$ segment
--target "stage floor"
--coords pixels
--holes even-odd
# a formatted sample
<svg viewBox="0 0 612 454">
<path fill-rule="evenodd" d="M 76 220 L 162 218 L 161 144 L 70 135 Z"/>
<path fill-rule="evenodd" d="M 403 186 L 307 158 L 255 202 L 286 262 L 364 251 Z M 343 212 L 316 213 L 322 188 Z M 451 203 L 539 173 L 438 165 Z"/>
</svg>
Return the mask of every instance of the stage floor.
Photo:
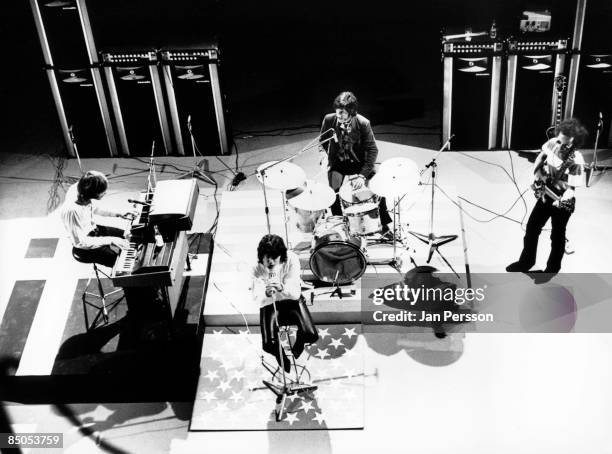
<svg viewBox="0 0 612 454">
<path fill-rule="evenodd" d="M 107 441 L 131 452 L 145 447 L 166 452 L 200 452 L 203 445 L 219 452 L 285 452 L 350 453 L 384 449 L 388 452 L 405 452 L 407 448 L 422 452 L 502 452 L 573 453 L 588 448 L 612 446 L 607 426 L 612 368 L 609 352 L 612 340 L 608 334 L 451 334 L 445 339 L 436 339 L 431 332 L 372 331 L 363 329 L 364 386 L 363 397 L 363 430 L 214 432 L 189 432 L 187 424 L 193 409 L 173 410 L 164 403 L 160 411 L 131 404 L 98 404 L 70 406 Z M 24 298 L 39 298 L 29 314 L 29 327 L 18 374 L 48 374 L 58 351 L 77 283 L 89 275 L 90 267 L 73 262 L 59 223 L 51 216 L 5 219 L 1 224 L 0 313 L 9 325 L 6 310 L 13 290 L 23 282 L 45 281 L 44 287 L 34 285 Z M 514 174 L 520 192 L 529 187 L 532 156 L 508 152 L 443 153 L 438 160 L 441 192 L 436 194 L 436 204 L 461 200 L 467 262 L 472 272 L 502 272 L 506 265 L 517 258 L 524 233 L 520 221 L 535 202 L 529 191 L 515 204 L 519 193 L 508 175 Z M 612 219 L 612 178 L 608 174 L 594 179 L 592 187 L 579 189 L 577 208 L 567 228 L 576 253 L 564 257 L 563 271 L 611 273 L 605 242 Z M 75 435 L 76 429 L 50 408 L 13 406 L 8 408 L 16 429 L 59 431 Z M 436 214 L 436 233 L 460 235 L 451 247 L 461 249 L 450 254 L 464 272 L 466 262 L 461 239 L 461 218 L 457 207 Z M 262 163 L 294 154 L 306 141 L 241 155 L 241 169 L 247 174 Z M 433 157 L 432 151 L 379 141 L 379 161 L 398 156 L 410 157 L 421 167 Z M 116 178 L 107 202 L 116 208 L 142 187 L 141 177 Z M 224 247 L 236 255 L 238 263 L 253 261 L 256 250 L 228 243 L 220 221 L 214 260 L 221 267 Z M 213 190 L 201 184 L 203 203 L 198 208 L 196 231 L 206 231 L 215 217 Z M 122 175 L 137 163 L 130 160 L 86 160 L 83 165 L 113 174 L 114 164 Z M 295 159 L 311 178 L 320 181 L 317 153 L 306 153 Z M 99 449 L 91 438 L 71 435 L 67 452 Z M 253 175 L 227 198 L 258 193 L 259 184 Z M 210 159 L 210 170 L 216 172 L 222 189 L 233 176 L 219 163 Z M 537 265 L 543 268 L 549 249 L 548 234 L 542 233 Z M 405 213 L 411 228 L 427 216 L 427 211 Z M 235 320 L 236 309 L 219 297 L 227 321 Z M 273 406 L 273 394 L 265 392 L 265 415 Z M 418 265 L 424 263 L 423 251 L 411 252 Z M 265 221 L 258 208 L 252 208 L 260 228 Z M 76 163 L 72 160 L 64 173 L 75 174 Z M 224 285 L 237 285 L 230 271 Z M 179 163 L 179 158 L 162 158 L 158 162 Z M 212 333 L 204 334 L 204 352 L 207 346 Z M 506 215 L 485 223 L 494 215 L 490 211 Z M 26 257 L 28 250 L 37 251 L 38 257 Z M 174 174 L 160 172 L 160 178 L 173 178 Z M 30 247 L 31 239 L 58 240 L 37 242 Z M 231 166 L 234 156 L 221 158 Z M 55 258 L 44 256 L 53 247 Z M 426 191 L 419 195 L 426 207 Z M 243 321 L 234 328 L 245 330 Z M 46 194 L 47 185 L 38 193 Z"/>
</svg>

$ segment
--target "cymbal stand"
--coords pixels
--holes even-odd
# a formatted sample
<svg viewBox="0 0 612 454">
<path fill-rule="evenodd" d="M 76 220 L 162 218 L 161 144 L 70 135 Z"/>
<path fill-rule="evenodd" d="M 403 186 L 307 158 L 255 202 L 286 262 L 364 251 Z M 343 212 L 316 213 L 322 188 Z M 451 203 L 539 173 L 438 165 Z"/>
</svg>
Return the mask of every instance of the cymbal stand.
<svg viewBox="0 0 612 454">
<path fill-rule="evenodd" d="M 267 170 L 275 166 L 293 159 L 299 156 L 308 150 L 317 147 L 334 139 L 335 135 L 321 142 L 313 143 L 322 136 L 333 130 L 331 127 L 330 130 L 326 131 L 314 139 L 304 148 L 297 153 L 281 160 L 274 162 L 269 165 L 250 174 L 249 177 L 255 175 L 260 175 L 261 182 L 264 198 L 264 202 L 265 206 L 264 210 L 266 217 L 267 229 L 269 235 L 271 232 L 271 228 L 267 195 L 265 181 L 265 174 Z M 283 204 L 286 242 L 288 243 L 288 236 L 286 210 L 286 203 L 285 192 L 281 191 L 283 194 Z"/>
<path fill-rule="evenodd" d="M 409 231 L 409 233 L 425 244 L 428 244 L 429 248 L 427 263 L 431 261 L 432 257 L 435 251 L 453 272 L 458 278 L 459 276 L 452 266 L 440 251 L 439 247 L 452 241 L 458 238 L 458 235 L 441 235 L 439 236 L 434 233 L 434 209 L 435 193 L 437 173 L 437 164 L 436 160 L 439 155 L 449 144 L 454 135 L 452 135 L 442 147 L 435 156 L 425 167 L 421 172 L 421 175 L 429 169 L 431 169 L 432 174 L 431 179 L 431 195 L 430 212 L 429 233 L 427 234 Z"/>
</svg>

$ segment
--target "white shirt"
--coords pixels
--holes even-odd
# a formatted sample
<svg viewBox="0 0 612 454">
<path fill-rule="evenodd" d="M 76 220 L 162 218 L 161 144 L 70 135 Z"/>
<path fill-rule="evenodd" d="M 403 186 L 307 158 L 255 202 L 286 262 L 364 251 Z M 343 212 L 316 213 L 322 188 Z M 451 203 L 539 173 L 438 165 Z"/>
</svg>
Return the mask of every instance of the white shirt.
<svg viewBox="0 0 612 454">
<path fill-rule="evenodd" d="M 94 205 L 97 201 L 93 200 L 87 205 L 79 205 L 73 195 L 68 192 L 64 203 L 60 209 L 60 215 L 64 225 L 74 247 L 85 249 L 90 249 L 112 244 L 113 237 L 97 237 L 87 235 L 97 227 L 93 219 L 93 214 L 99 210 Z"/>
<path fill-rule="evenodd" d="M 562 191 L 566 190 L 568 186 L 579 187 L 585 185 L 583 169 L 585 164 L 582 154 L 577 150 L 574 151 L 574 158 L 562 175 L 558 173 L 563 163 L 563 159 L 560 157 L 561 145 L 557 143 L 557 139 L 553 138 L 548 141 L 542 146 L 542 150 L 546 155 L 546 168 L 552 180 L 556 180 L 555 186 Z"/>
<path fill-rule="evenodd" d="M 288 250 L 287 255 L 287 261 L 272 269 L 267 268 L 263 264 L 259 263 L 253 267 L 251 275 L 252 279 L 251 290 L 255 301 L 262 307 L 272 304 L 273 301 L 290 300 L 298 300 L 301 294 L 301 282 L 300 275 L 301 271 L 299 257 L 294 253 Z M 272 298 L 265 295 L 266 285 L 272 281 L 280 282 L 283 287 L 283 292 L 277 292 Z"/>
</svg>

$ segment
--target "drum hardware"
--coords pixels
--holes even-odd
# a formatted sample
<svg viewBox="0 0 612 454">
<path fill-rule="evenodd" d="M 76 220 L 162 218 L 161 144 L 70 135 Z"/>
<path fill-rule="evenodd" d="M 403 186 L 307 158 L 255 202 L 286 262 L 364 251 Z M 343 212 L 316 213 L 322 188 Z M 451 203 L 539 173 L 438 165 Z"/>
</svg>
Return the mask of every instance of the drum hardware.
<svg viewBox="0 0 612 454">
<path fill-rule="evenodd" d="M 308 150 L 333 140 L 334 136 L 319 142 L 320 138 L 329 132 L 333 132 L 333 128 L 330 129 L 316 137 L 297 153 L 279 161 L 270 161 L 259 166 L 256 171 L 249 176 L 256 175 L 262 186 L 264 198 L 266 220 L 268 233 L 271 234 L 271 227 L 269 213 L 269 207 L 267 199 L 266 187 L 283 191 L 283 203 L 285 226 L 285 239 L 288 246 L 289 246 L 287 225 L 285 191 L 296 188 L 305 183 L 305 173 L 299 166 L 288 162 Z"/>
<path fill-rule="evenodd" d="M 397 236 L 398 226 L 400 227 L 400 236 L 399 241 L 403 246 L 404 242 L 401 233 L 401 223 L 399 209 L 399 204 L 402 198 L 413 189 L 417 187 L 419 179 L 418 168 L 414 162 L 407 158 L 392 158 L 382 162 L 377 174 L 370 180 L 370 188 L 376 194 L 394 200 L 393 209 L 393 228 L 392 233 L 393 255 L 391 259 L 383 263 L 388 265 L 399 271 L 401 267 L 402 263 L 397 254 L 397 246 L 398 240 Z"/>
<path fill-rule="evenodd" d="M 364 240 L 360 237 L 350 234 L 346 218 L 342 216 L 328 216 L 327 218 L 319 220 L 313 234 L 312 249 L 309 264 L 312 272 L 316 278 L 336 288 L 345 284 L 351 284 L 361 277 L 366 270 L 367 264 L 365 253 Z"/>
<path fill-rule="evenodd" d="M 429 248 L 427 263 L 430 263 L 432 257 L 434 252 L 436 252 L 459 279 L 459 276 L 452 266 L 440 251 L 439 247 L 452 241 L 457 239 L 458 235 L 435 235 L 434 230 L 434 205 L 437 170 L 437 163 L 436 161 L 441 152 L 443 152 L 455 135 L 453 133 L 430 162 L 426 165 L 424 169 L 420 172 L 421 176 L 430 168 L 432 173 L 431 180 L 430 228 L 428 234 L 419 233 L 410 230 L 409 233 L 425 244 L 428 244 Z"/>
<path fill-rule="evenodd" d="M 379 210 L 378 197 L 372 190 L 365 186 L 358 189 L 354 189 L 351 182 L 356 178 L 353 176 L 348 176 L 345 180 L 344 184 L 340 187 L 339 194 L 344 214 L 347 218 L 349 223 L 349 230 L 352 234 L 360 236 L 369 235 L 380 232 L 382 229 Z"/>
<path fill-rule="evenodd" d="M 335 198 L 333 190 L 327 185 L 306 180 L 306 185 L 287 192 L 288 205 L 292 207 L 297 218 L 296 224 L 299 230 L 305 233 L 309 233 L 313 232 L 318 220 L 325 215 L 326 209 L 331 206 Z"/>
</svg>

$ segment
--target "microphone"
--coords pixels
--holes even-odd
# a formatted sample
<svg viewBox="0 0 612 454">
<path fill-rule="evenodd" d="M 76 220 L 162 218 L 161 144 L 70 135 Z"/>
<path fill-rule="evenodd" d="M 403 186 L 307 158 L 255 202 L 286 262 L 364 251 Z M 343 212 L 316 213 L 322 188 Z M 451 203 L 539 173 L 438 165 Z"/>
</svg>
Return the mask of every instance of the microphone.
<svg viewBox="0 0 612 454">
<path fill-rule="evenodd" d="M 191 116 L 189 113 L 187 120 L 187 125 L 190 132 L 192 130 L 191 121 Z"/>
<path fill-rule="evenodd" d="M 138 200 L 132 199 L 128 199 L 127 201 L 134 204 L 140 204 L 145 206 L 149 206 L 152 204 Z"/>
<path fill-rule="evenodd" d="M 337 144 L 339 143 L 337 135 L 335 130 L 333 131 L 333 135 L 332 137 L 334 142 Z"/>
</svg>

